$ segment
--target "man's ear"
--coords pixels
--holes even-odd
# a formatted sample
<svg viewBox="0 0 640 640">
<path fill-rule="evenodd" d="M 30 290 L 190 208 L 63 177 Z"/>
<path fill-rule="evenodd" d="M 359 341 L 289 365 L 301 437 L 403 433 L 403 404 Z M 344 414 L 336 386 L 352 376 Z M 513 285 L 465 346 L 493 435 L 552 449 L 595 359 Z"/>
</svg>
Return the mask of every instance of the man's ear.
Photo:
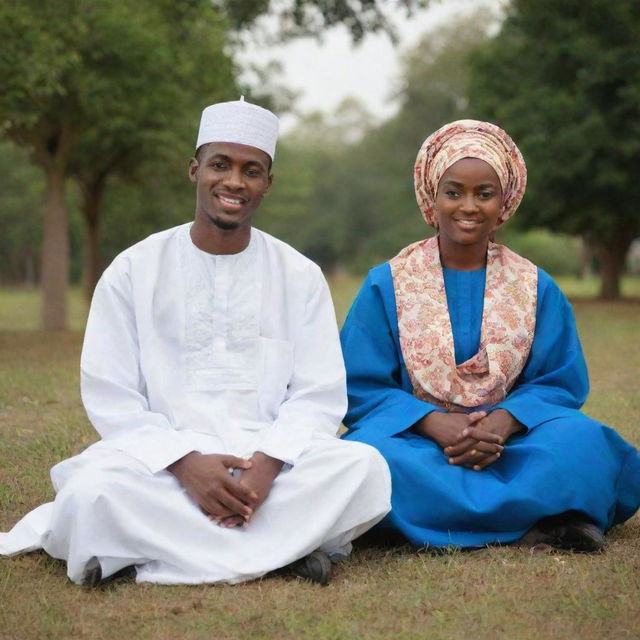
<svg viewBox="0 0 640 640">
<path fill-rule="evenodd" d="M 268 177 L 268 182 L 267 187 L 265 191 L 265 195 L 269 192 L 272 186 L 274 175 L 273 173 L 270 173 Z"/>
<path fill-rule="evenodd" d="M 199 163 L 195 157 L 194 157 L 189 160 L 188 175 L 189 179 L 194 185 L 197 184 L 197 171 L 199 167 Z"/>
</svg>

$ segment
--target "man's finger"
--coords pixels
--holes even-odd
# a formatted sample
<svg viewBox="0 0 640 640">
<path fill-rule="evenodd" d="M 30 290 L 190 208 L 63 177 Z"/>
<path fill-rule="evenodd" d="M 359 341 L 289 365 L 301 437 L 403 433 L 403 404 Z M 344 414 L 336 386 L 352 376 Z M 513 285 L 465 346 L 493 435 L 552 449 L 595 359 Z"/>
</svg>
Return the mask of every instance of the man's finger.
<svg viewBox="0 0 640 640">
<path fill-rule="evenodd" d="M 228 517 L 221 519 L 217 523 L 220 527 L 227 528 L 233 528 L 240 527 L 244 525 L 246 521 L 243 517 L 235 514 Z"/>
<path fill-rule="evenodd" d="M 249 505 L 258 499 L 258 495 L 251 489 L 242 483 L 240 479 L 230 476 L 223 480 L 224 488 L 236 498 L 244 504 Z"/>
<path fill-rule="evenodd" d="M 220 458 L 223 465 L 229 469 L 233 469 L 235 468 L 247 470 L 252 466 L 252 462 L 249 460 L 230 455 L 227 455 Z"/>
<path fill-rule="evenodd" d="M 226 486 L 221 486 L 208 492 L 207 497 L 207 504 L 204 505 L 206 510 L 213 515 L 218 515 L 220 511 L 219 505 L 231 511 L 231 514 L 237 514 L 246 517 L 250 516 L 253 512 L 251 507 L 240 500 L 233 494 L 227 490 Z"/>
<path fill-rule="evenodd" d="M 216 506 L 211 502 L 208 509 L 203 506 L 199 507 L 203 513 L 208 516 L 210 520 L 218 524 L 218 522 L 230 516 L 235 515 L 231 510 L 224 507 L 218 502 Z"/>
</svg>

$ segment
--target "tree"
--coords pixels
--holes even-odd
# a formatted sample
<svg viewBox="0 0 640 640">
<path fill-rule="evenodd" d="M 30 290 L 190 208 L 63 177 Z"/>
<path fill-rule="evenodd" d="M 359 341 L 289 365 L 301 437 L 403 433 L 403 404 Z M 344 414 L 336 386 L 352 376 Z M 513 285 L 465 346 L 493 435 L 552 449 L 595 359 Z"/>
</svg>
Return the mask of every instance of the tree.
<svg viewBox="0 0 640 640">
<path fill-rule="evenodd" d="M 177 3 L 180 7 L 172 9 L 172 3 L 144 0 L 134 3 L 123 0 L 107 3 L 96 0 L 70 0 L 64 3 L 37 0 L 3 3 L 0 9 L 0 37 L 3 47 L 0 63 L 0 120 L 3 134 L 22 146 L 29 148 L 46 177 L 41 274 L 43 297 L 43 324 L 46 329 L 64 328 L 66 324 L 66 294 L 69 266 L 68 216 L 65 204 L 66 177 L 73 169 L 83 185 L 88 220 L 99 201 L 106 177 L 122 161 L 135 165 L 130 156 L 149 149 L 146 142 L 175 125 L 185 103 L 182 87 L 186 72 L 193 89 L 195 75 L 206 76 L 191 60 L 202 60 L 203 51 L 190 49 L 193 40 L 186 26 L 184 7 L 193 8 L 191 15 L 206 2 Z M 223 53 L 224 39 L 210 22 L 215 50 L 209 47 L 206 53 L 217 54 L 208 63 L 211 76 L 219 71 L 232 89 L 229 58 Z M 204 40 L 204 29 L 200 25 L 197 45 Z"/>
<path fill-rule="evenodd" d="M 640 183 L 636 178 L 640 159 L 640 6 L 636 0 L 563 0 L 513 0 L 501 29 L 494 39 L 472 59 L 471 100 L 483 116 L 500 124 L 513 136 L 522 150 L 529 167 L 529 185 L 520 219 L 530 226 L 547 226 L 552 229 L 582 236 L 599 256 L 602 280 L 601 298 L 617 298 L 620 294 L 619 282 L 629 245 L 640 232 L 637 204 L 640 197 Z"/>
<path fill-rule="evenodd" d="M 107 183 L 115 177 L 136 182 L 139 189 L 141 178 L 149 179 L 149 170 L 157 171 L 158 158 L 179 167 L 184 157 L 177 158 L 170 151 L 175 149 L 188 153 L 193 149 L 184 141 L 192 139 L 198 114 L 203 105 L 235 97 L 236 89 L 231 60 L 224 52 L 225 38 L 224 25 L 216 16 L 207 0 L 196 0 L 190 3 L 156 3 L 165 26 L 165 48 L 171 59 L 172 73 L 164 75 L 160 89 L 157 83 L 159 79 L 148 67 L 157 67 L 157 50 L 149 57 L 149 51 L 143 52 L 137 73 L 143 77 L 133 89 L 125 84 L 132 67 L 131 52 L 120 56 L 122 35 L 103 31 L 102 36 L 106 41 L 100 44 L 106 51 L 111 41 L 116 51 L 109 68 L 110 77 L 104 80 L 128 95 L 120 97 L 120 112 L 117 118 L 105 118 L 93 122 L 78 142 L 70 161 L 70 173 L 79 184 L 82 195 L 81 210 L 85 224 L 84 263 L 83 278 L 85 296 L 89 301 L 103 269 L 101 242 L 101 228 L 103 204 Z M 114 57 L 122 66 L 115 66 Z"/>
<path fill-rule="evenodd" d="M 25 0 L 5 2 L 0 7 L 0 38 L 3 44 L 0 60 L 0 81 L 4 89 L 0 96 L 0 134 L 29 150 L 46 177 L 40 286 L 43 292 L 43 325 L 50 330 L 66 326 L 66 291 L 69 268 L 69 242 L 65 191 L 67 175 L 74 174 L 84 195 L 83 211 L 87 226 L 87 286 L 90 291 L 100 268 L 98 252 L 101 201 L 110 175 L 130 176 L 141 163 L 140 158 L 158 142 L 158 133 L 169 131 L 176 123 L 176 113 L 187 99 L 201 103 L 236 96 L 229 56 L 224 52 L 230 27 L 245 28 L 268 10 L 278 13 L 282 36 L 305 33 L 336 24 L 346 24 L 356 41 L 367 31 L 389 27 L 378 0 L 282 0 L 271 5 L 267 0 L 251 0 L 247 2 L 196 0 L 181 2 L 141 0 L 135 3 L 124 0 L 106 3 L 95 0 L 70 0 L 62 4 L 46 0 Z M 426 0 L 404 0 L 407 10 L 426 4 Z M 190 55 L 177 55 L 190 47 Z M 188 122 L 190 133 L 195 123 Z"/>
</svg>

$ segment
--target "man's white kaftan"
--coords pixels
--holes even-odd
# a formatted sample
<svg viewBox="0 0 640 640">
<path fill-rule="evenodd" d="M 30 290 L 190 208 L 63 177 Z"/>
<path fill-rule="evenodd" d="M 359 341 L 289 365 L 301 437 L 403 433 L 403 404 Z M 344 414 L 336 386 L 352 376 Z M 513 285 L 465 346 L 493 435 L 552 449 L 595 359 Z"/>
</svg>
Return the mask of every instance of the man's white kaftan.
<svg viewBox="0 0 640 640">
<path fill-rule="evenodd" d="M 193 246 L 187 224 L 153 235 L 119 255 L 101 277 L 92 302 L 81 360 L 82 398 L 89 417 L 102 439 L 79 455 L 59 463 L 50 471 L 57 498 L 26 515 L 9 533 L 0 534 L 0 554 L 8 555 L 39 548 L 67 561 L 69 578 L 80 583 L 88 561 L 97 556 L 105 577 L 132 563 L 137 566 L 137 580 L 162 583 L 238 582 L 262 576 L 319 548 L 332 552 L 348 549 L 349 542 L 379 521 L 389 511 L 390 484 L 388 467 L 376 450 L 364 444 L 337 440 L 335 434 L 346 408 L 345 375 L 330 294 L 319 268 L 291 247 L 253 228 L 248 248 L 236 255 L 211 255 Z M 250 456 L 257 450 L 286 462 L 268 497 L 245 529 L 222 529 L 211 522 L 165 467 L 192 451 Z"/>
</svg>

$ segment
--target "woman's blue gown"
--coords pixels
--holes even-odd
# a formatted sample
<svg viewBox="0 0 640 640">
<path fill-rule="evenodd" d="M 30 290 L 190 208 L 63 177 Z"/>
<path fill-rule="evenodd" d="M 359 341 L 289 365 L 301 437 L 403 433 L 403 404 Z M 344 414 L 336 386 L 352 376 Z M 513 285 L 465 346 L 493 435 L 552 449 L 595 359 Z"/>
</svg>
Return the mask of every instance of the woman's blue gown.
<svg viewBox="0 0 640 640">
<path fill-rule="evenodd" d="M 470 547 L 518 540 L 541 518 L 574 510 L 589 515 L 603 531 L 631 517 L 640 505 L 640 457 L 638 451 L 612 430 L 578 411 L 588 394 L 588 375 L 571 307 L 553 280 L 539 269 L 535 336 L 527 363 L 507 398 L 495 407 L 507 409 L 527 430 L 509 439 L 501 458 L 481 472 L 447 464 L 447 458 L 437 443 L 410 432 L 411 425 L 430 412 L 444 410 L 414 397 L 399 343 L 395 297 L 389 264 L 383 264 L 371 270 L 350 310 L 341 334 L 347 373 L 349 409 L 344 422 L 350 431 L 343 437 L 375 446 L 388 461 L 392 476 L 392 510 L 380 526 L 398 530 L 414 545 Z M 484 292 L 485 270 L 469 272 L 443 270 L 457 363 L 463 362 L 478 352 Z"/>
</svg>

